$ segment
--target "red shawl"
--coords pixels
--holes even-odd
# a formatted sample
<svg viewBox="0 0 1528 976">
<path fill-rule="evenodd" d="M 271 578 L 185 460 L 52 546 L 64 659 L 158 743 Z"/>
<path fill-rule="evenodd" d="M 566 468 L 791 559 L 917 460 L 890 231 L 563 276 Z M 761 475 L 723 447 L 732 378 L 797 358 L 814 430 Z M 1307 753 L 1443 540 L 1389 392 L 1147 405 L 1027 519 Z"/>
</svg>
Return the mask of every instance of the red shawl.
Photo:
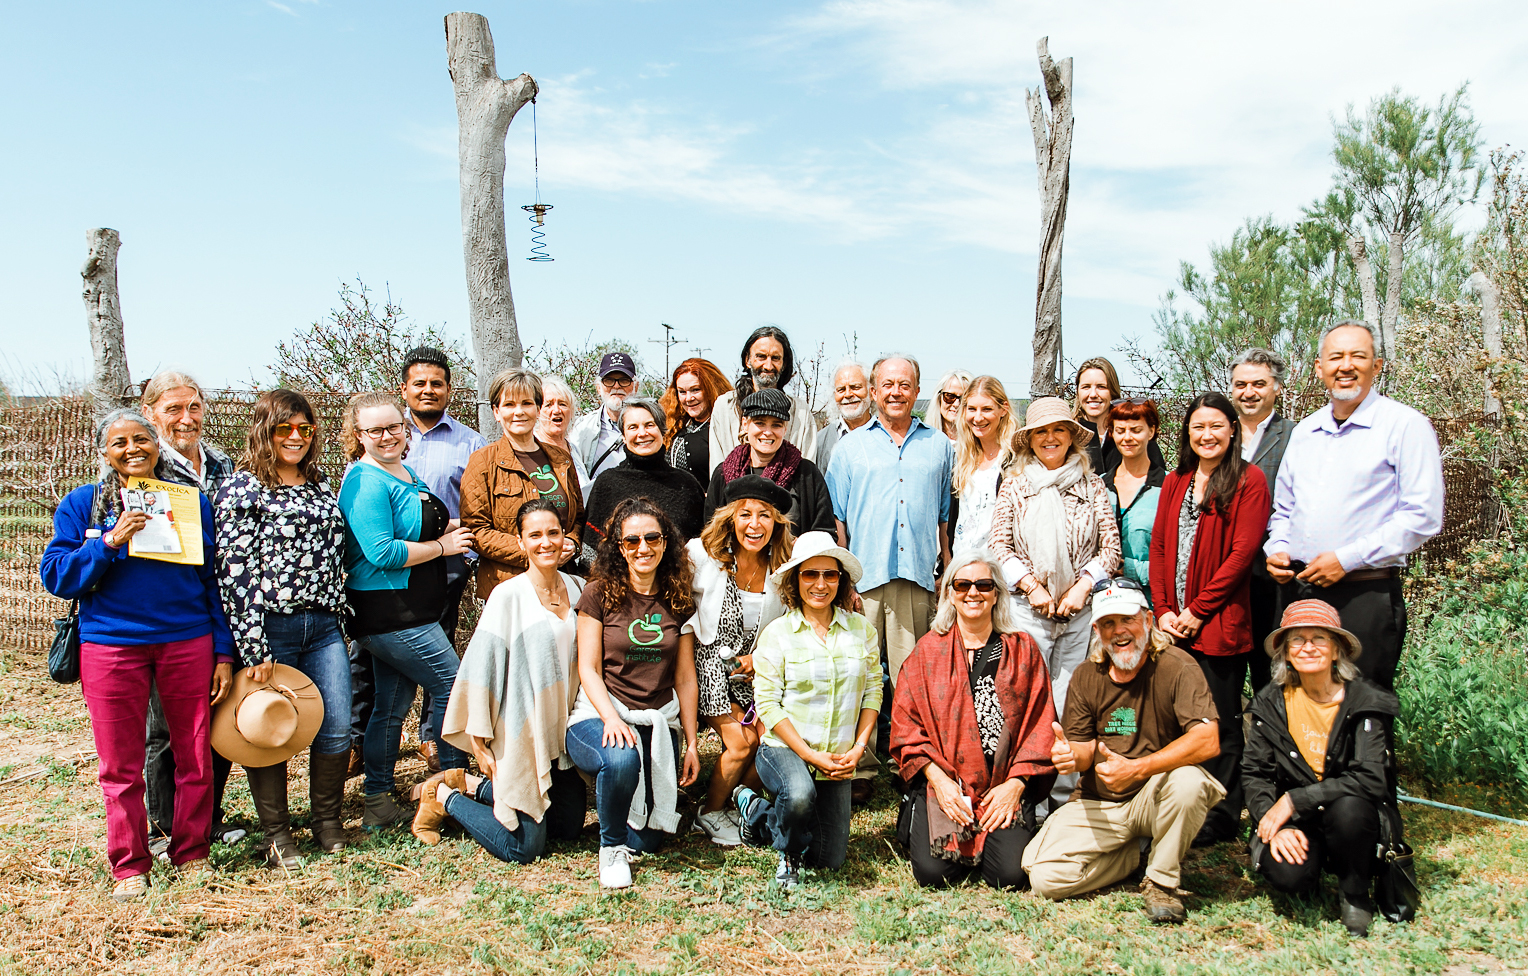
<svg viewBox="0 0 1528 976">
<path fill-rule="evenodd" d="M 784 441 L 769 464 L 759 474 L 783 488 L 788 489 L 803 460 L 800 450 L 788 441 Z M 721 464 L 725 479 L 728 483 L 750 472 L 751 451 L 748 444 L 741 444 L 728 454 Z"/>
<path fill-rule="evenodd" d="M 898 674 L 891 714 L 890 754 L 902 777 L 909 782 L 931 762 L 962 783 L 976 810 L 990 786 L 1017 777 L 1034 780 L 1028 786 L 1048 788 L 1056 773 L 1050 759 L 1055 715 L 1050 678 L 1034 639 L 1023 633 L 1003 634 L 1003 651 L 993 683 L 1005 722 L 989 775 L 978 728 L 965 651 L 956 626 L 946 635 L 930 632 L 920 640 Z M 946 850 L 948 857 L 972 863 L 979 859 L 986 832 L 978 832 L 966 841 L 935 833 L 937 804 L 930 798 L 928 809 L 934 850 Z"/>
</svg>

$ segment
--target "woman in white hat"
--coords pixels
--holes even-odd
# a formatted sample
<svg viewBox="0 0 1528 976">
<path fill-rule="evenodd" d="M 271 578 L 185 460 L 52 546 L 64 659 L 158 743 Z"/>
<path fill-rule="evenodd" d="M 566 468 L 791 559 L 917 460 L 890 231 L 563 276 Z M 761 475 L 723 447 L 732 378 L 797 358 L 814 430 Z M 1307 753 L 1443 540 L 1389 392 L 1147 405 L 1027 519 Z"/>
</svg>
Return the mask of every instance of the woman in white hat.
<svg viewBox="0 0 1528 976">
<path fill-rule="evenodd" d="M 807 532 L 798 539 L 791 558 L 771 575 L 787 612 L 763 629 L 753 654 L 756 709 L 767 732 L 754 764 L 771 801 L 744 785 L 733 796 L 742 821 L 741 838 L 746 845 L 773 846 L 780 856 L 774 881 L 787 891 L 799 885 L 802 866 L 837 869 L 846 857 L 850 825 L 852 777 L 874 734 L 882 697 L 882 675 L 877 634 L 865 617 L 848 609 L 863 568 L 857 559 L 825 532 Z"/>
<path fill-rule="evenodd" d="M 1015 594 L 1014 609 L 1019 627 L 1034 637 L 1051 676 L 1054 706 L 1061 715 L 1072 673 L 1087 656 L 1091 633 L 1090 599 L 1094 582 L 1111 578 L 1121 563 L 1120 537 L 1108 491 L 1100 477 L 1093 473 L 1085 449 L 1092 435 L 1079 425 L 1062 399 L 1042 396 L 1029 403 L 1024 426 L 1017 431 L 1013 443 L 1016 459 L 1011 475 L 1003 481 L 993 516 L 989 546 L 997 556 Z M 1064 802 L 1075 783 L 1075 776 L 1061 776 L 1052 791 L 1053 806 Z"/>
</svg>

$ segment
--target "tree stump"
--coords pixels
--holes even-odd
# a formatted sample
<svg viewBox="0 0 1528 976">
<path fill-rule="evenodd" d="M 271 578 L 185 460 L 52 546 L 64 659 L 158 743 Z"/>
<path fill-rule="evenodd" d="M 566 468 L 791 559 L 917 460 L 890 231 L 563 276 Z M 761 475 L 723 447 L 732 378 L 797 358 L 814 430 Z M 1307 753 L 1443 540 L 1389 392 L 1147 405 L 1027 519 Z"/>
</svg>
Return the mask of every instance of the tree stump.
<svg viewBox="0 0 1528 976">
<path fill-rule="evenodd" d="M 107 228 L 96 228 L 87 232 L 88 254 L 81 272 L 93 362 L 90 390 L 96 426 L 112 409 L 133 404 L 136 399 L 126 358 L 124 328 L 117 279 L 117 257 L 121 244 L 118 231 Z"/>
</svg>

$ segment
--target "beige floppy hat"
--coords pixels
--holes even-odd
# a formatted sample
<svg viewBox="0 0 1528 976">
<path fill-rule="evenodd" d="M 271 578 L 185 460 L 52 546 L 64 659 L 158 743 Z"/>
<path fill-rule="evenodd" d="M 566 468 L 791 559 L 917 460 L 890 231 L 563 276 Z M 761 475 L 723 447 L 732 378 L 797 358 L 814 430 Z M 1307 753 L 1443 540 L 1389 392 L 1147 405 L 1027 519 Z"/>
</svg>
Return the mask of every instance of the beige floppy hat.
<svg viewBox="0 0 1528 976">
<path fill-rule="evenodd" d="M 1071 427 L 1073 440 L 1078 448 L 1084 448 L 1093 438 L 1093 433 L 1077 422 L 1066 402 L 1058 397 L 1049 396 L 1033 399 L 1027 407 L 1024 425 L 1016 432 L 1016 436 L 1025 432 L 1045 427 L 1058 422 L 1065 422 Z"/>
<path fill-rule="evenodd" d="M 276 663 L 269 680 L 259 684 L 249 677 L 247 668 L 236 669 L 232 691 L 214 711 L 211 723 L 211 746 L 217 753 L 243 766 L 258 768 L 282 763 L 311 745 L 324 719 L 324 705 L 320 692 L 312 680 L 293 667 Z"/>
<path fill-rule="evenodd" d="M 770 575 L 777 587 L 785 585 L 792 571 L 809 559 L 818 556 L 829 556 L 835 558 L 847 573 L 852 583 L 858 584 L 863 572 L 861 563 L 850 551 L 837 545 L 834 537 L 824 531 L 809 531 L 797 537 L 790 559 Z"/>
</svg>

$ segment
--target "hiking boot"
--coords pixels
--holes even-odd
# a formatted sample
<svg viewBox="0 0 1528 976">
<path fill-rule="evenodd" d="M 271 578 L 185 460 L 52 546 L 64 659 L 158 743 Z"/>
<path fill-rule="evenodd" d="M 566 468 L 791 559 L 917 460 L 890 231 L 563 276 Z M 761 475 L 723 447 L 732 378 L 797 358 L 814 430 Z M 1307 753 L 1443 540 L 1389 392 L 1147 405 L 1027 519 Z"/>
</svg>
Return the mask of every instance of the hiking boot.
<svg viewBox="0 0 1528 976">
<path fill-rule="evenodd" d="M 599 881 L 602 888 L 613 889 L 629 888 L 632 882 L 630 863 L 633 859 L 633 852 L 626 846 L 618 845 L 610 847 L 601 847 L 599 851 Z"/>
<path fill-rule="evenodd" d="M 779 858 L 774 879 L 775 883 L 785 892 L 790 892 L 798 887 L 801 880 L 800 876 L 802 859 L 800 855 L 795 855 L 782 853 Z"/>
<path fill-rule="evenodd" d="M 1369 903 L 1368 908 L 1350 900 L 1348 895 L 1339 891 L 1339 913 L 1341 921 L 1353 937 L 1366 938 L 1372 924 L 1374 915 L 1372 901 L 1366 898 L 1362 900 Z"/>
<path fill-rule="evenodd" d="M 739 836 L 742 843 L 751 846 L 764 846 L 765 840 L 760 835 L 755 824 L 759 818 L 754 816 L 760 804 L 767 802 L 755 792 L 746 786 L 738 786 L 733 792 L 732 797 L 733 805 L 740 815 Z"/>
<path fill-rule="evenodd" d="M 146 894 L 149 890 L 148 873 L 128 876 L 117 881 L 110 896 L 114 900 L 118 902 L 124 902 L 136 899 Z"/>
<path fill-rule="evenodd" d="M 364 804 L 363 827 L 369 832 L 404 823 L 410 820 L 409 812 L 397 804 L 390 792 L 364 796 Z"/>
<path fill-rule="evenodd" d="M 1150 921 L 1156 924 L 1179 924 L 1186 920 L 1186 911 L 1183 905 L 1173 892 L 1158 885 L 1148 877 L 1141 882 L 1140 888 L 1143 895 L 1144 909 Z"/>
<path fill-rule="evenodd" d="M 724 809 L 700 814 L 696 818 L 696 829 L 708 836 L 713 843 L 725 847 L 739 846 L 742 842 L 737 825 Z"/>
</svg>

